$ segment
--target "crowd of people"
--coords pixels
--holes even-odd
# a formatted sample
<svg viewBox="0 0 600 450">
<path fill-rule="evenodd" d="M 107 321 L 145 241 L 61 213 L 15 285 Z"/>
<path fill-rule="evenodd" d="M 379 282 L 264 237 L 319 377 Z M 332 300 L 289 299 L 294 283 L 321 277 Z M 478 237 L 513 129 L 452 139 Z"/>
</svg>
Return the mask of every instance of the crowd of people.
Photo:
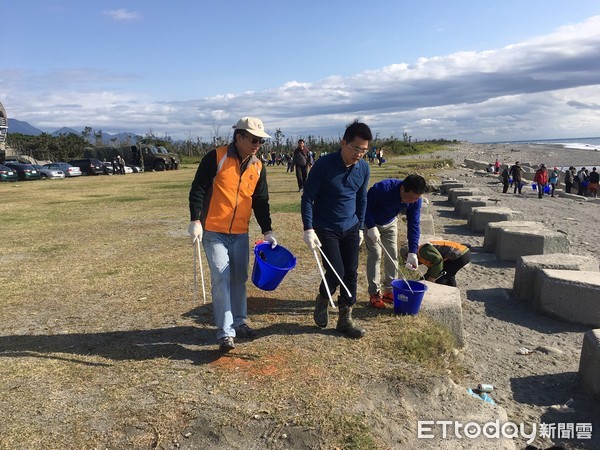
<svg viewBox="0 0 600 450">
<path fill-rule="evenodd" d="M 534 175 L 533 184 L 538 194 L 538 198 L 542 199 L 545 194 L 555 197 L 555 191 L 561 184 L 561 177 L 563 180 L 565 193 L 573 193 L 573 188 L 576 187 L 578 195 L 596 198 L 599 185 L 599 181 L 600 175 L 595 167 L 589 170 L 584 166 L 578 171 L 575 167 L 571 166 L 562 173 L 558 167 L 554 167 L 549 171 L 543 162 L 539 166 Z M 505 165 L 500 174 L 503 186 L 503 193 L 507 193 L 510 186 L 513 187 L 513 192 L 521 194 L 523 185 L 523 175 L 524 171 L 518 160 L 511 166 Z M 487 171 L 490 173 L 499 173 L 501 166 L 497 159 L 495 164 L 489 164 Z"/>
<path fill-rule="evenodd" d="M 315 160 L 327 155 L 327 152 L 322 152 L 317 156 L 314 151 L 308 149 L 304 140 L 300 138 L 294 151 L 290 153 L 286 153 L 273 151 L 269 152 L 260 152 L 256 155 L 261 161 L 264 166 L 286 166 L 286 173 L 295 173 L 299 192 L 303 192 L 304 184 L 307 178 L 308 173 L 314 164 Z M 381 148 L 374 147 L 362 156 L 371 164 L 377 163 L 380 168 L 385 161 L 384 156 L 384 150 Z"/>
<path fill-rule="evenodd" d="M 329 307 L 338 288 L 336 330 L 349 338 L 361 338 L 366 332 L 351 316 L 357 300 L 359 249 L 364 240 L 368 252 L 367 265 L 368 303 L 375 308 L 384 308 L 393 301 L 391 281 L 398 276 L 397 215 L 406 214 L 408 240 L 402 255 L 407 269 L 416 270 L 423 263 L 428 269 L 424 277 L 431 281 L 456 286 L 455 273 L 471 260 L 469 248 L 446 240 L 419 246 L 421 198 L 426 188 L 426 180 L 420 175 L 409 175 L 403 180 L 386 178 L 369 188 L 370 166 L 367 157 L 373 137 L 369 125 L 356 121 L 346 127 L 339 150 L 312 160 L 302 139 L 291 157 L 302 196 L 300 202 L 305 244 L 317 257 L 320 252 L 325 270 L 314 303 L 313 320 L 318 327 L 325 328 L 329 323 Z M 235 348 L 234 338 L 255 338 L 256 332 L 247 322 L 247 304 L 246 287 L 249 263 L 249 223 L 252 211 L 262 231 L 264 240 L 274 249 L 278 244 L 272 230 L 265 160 L 256 156 L 267 135 L 261 119 L 245 116 L 234 125 L 233 143 L 208 152 L 200 162 L 190 190 L 189 201 L 191 219 L 188 230 L 194 244 L 202 242 L 210 270 L 213 312 L 220 352 L 225 353 Z M 383 250 L 386 254 L 383 283 L 379 275 Z M 383 151 L 373 157 L 383 162 Z"/>
</svg>

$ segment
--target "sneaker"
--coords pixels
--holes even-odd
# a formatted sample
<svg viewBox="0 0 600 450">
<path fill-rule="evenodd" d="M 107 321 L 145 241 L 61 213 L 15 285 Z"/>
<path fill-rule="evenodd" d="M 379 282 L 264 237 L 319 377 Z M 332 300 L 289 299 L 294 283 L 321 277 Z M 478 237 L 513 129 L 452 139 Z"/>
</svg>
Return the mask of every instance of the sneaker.
<svg viewBox="0 0 600 450">
<path fill-rule="evenodd" d="M 379 292 L 375 293 L 377 294 L 372 294 L 371 293 L 369 302 L 371 306 L 378 309 L 382 309 L 386 307 L 384 301 L 383 301 Z"/>
<path fill-rule="evenodd" d="M 255 338 L 257 335 L 256 331 L 250 327 L 250 326 L 245 323 L 244 323 L 239 326 L 234 328 L 236 332 L 236 337 L 248 339 L 253 338 Z"/>
<path fill-rule="evenodd" d="M 234 340 L 232 336 L 226 336 L 222 338 L 221 337 L 218 341 L 219 345 L 219 350 L 221 354 L 227 353 L 233 349 L 235 348 Z"/>
<path fill-rule="evenodd" d="M 387 304 L 393 304 L 394 302 L 394 300 L 393 293 L 389 292 L 385 292 L 382 297 L 383 302 Z"/>
</svg>

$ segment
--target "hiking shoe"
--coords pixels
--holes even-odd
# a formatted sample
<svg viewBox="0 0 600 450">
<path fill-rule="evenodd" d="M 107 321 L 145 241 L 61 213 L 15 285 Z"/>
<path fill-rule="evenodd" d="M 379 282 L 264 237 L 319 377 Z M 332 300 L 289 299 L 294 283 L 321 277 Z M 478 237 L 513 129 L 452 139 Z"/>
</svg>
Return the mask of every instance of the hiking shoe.
<svg viewBox="0 0 600 450">
<path fill-rule="evenodd" d="M 370 306 L 371 306 L 378 309 L 382 309 L 386 307 L 386 306 L 379 292 L 370 295 L 370 301 L 369 299 Z"/>
<path fill-rule="evenodd" d="M 232 336 L 226 336 L 222 338 L 221 337 L 218 341 L 219 345 L 219 350 L 221 354 L 227 353 L 233 349 L 235 348 L 234 340 Z"/>
<path fill-rule="evenodd" d="M 239 326 L 234 328 L 236 332 L 236 337 L 242 338 L 249 339 L 255 338 L 257 335 L 256 331 L 250 327 L 250 326 L 245 323 L 244 323 Z"/>
<path fill-rule="evenodd" d="M 322 296 L 318 294 L 315 300 L 315 309 L 313 315 L 314 320 L 317 326 L 323 328 L 327 327 L 328 323 L 328 312 L 329 302 L 327 298 Z"/>
<path fill-rule="evenodd" d="M 389 292 L 385 292 L 382 297 L 383 302 L 387 304 L 393 304 L 394 300 L 393 293 Z"/>
</svg>

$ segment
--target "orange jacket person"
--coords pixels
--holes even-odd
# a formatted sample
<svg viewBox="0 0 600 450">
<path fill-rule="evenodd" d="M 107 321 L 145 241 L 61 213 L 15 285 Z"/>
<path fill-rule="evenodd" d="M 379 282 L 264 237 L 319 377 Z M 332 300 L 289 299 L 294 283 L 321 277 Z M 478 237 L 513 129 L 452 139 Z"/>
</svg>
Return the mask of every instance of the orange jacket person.
<svg viewBox="0 0 600 450">
<path fill-rule="evenodd" d="M 256 154 L 265 138 L 269 138 L 260 119 L 244 116 L 234 127 L 233 142 L 228 146 L 221 147 L 207 153 L 200 163 L 190 190 L 189 201 L 191 220 L 188 231 L 193 240 L 199 239 L 203 243 L 211 274 L 213 313 L 217 329 L 217 338 L 221 352 L 226 353 L 234 348 L 234 338 L 253 338 L 257 334 L 247 323 L 247 305 L 246 284 L 248 276 L 249 252 L 248 228 L 252 210 L 264 235 L 264 240 L 274 247 L 278 244 L 272 234 L 266 171 Z"/>
</svg>

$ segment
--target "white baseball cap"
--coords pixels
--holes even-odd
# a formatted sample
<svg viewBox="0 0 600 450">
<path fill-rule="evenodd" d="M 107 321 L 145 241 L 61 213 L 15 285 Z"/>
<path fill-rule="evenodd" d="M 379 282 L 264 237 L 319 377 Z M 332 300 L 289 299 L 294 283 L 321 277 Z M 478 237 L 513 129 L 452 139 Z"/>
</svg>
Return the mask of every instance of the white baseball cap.
<svg viewBox="0 0 600 450">
<path fill-rule="evenodd" d="M 263 122 L 259 119 L 254 117 L 244 117 L 238 121 L 236 125 L 233 126 L 234 129 L 238 129 L 245 130 L 251 134 L 258 137 L 267 138 L 272 138 L 264 130 Z"/>
</svg>

